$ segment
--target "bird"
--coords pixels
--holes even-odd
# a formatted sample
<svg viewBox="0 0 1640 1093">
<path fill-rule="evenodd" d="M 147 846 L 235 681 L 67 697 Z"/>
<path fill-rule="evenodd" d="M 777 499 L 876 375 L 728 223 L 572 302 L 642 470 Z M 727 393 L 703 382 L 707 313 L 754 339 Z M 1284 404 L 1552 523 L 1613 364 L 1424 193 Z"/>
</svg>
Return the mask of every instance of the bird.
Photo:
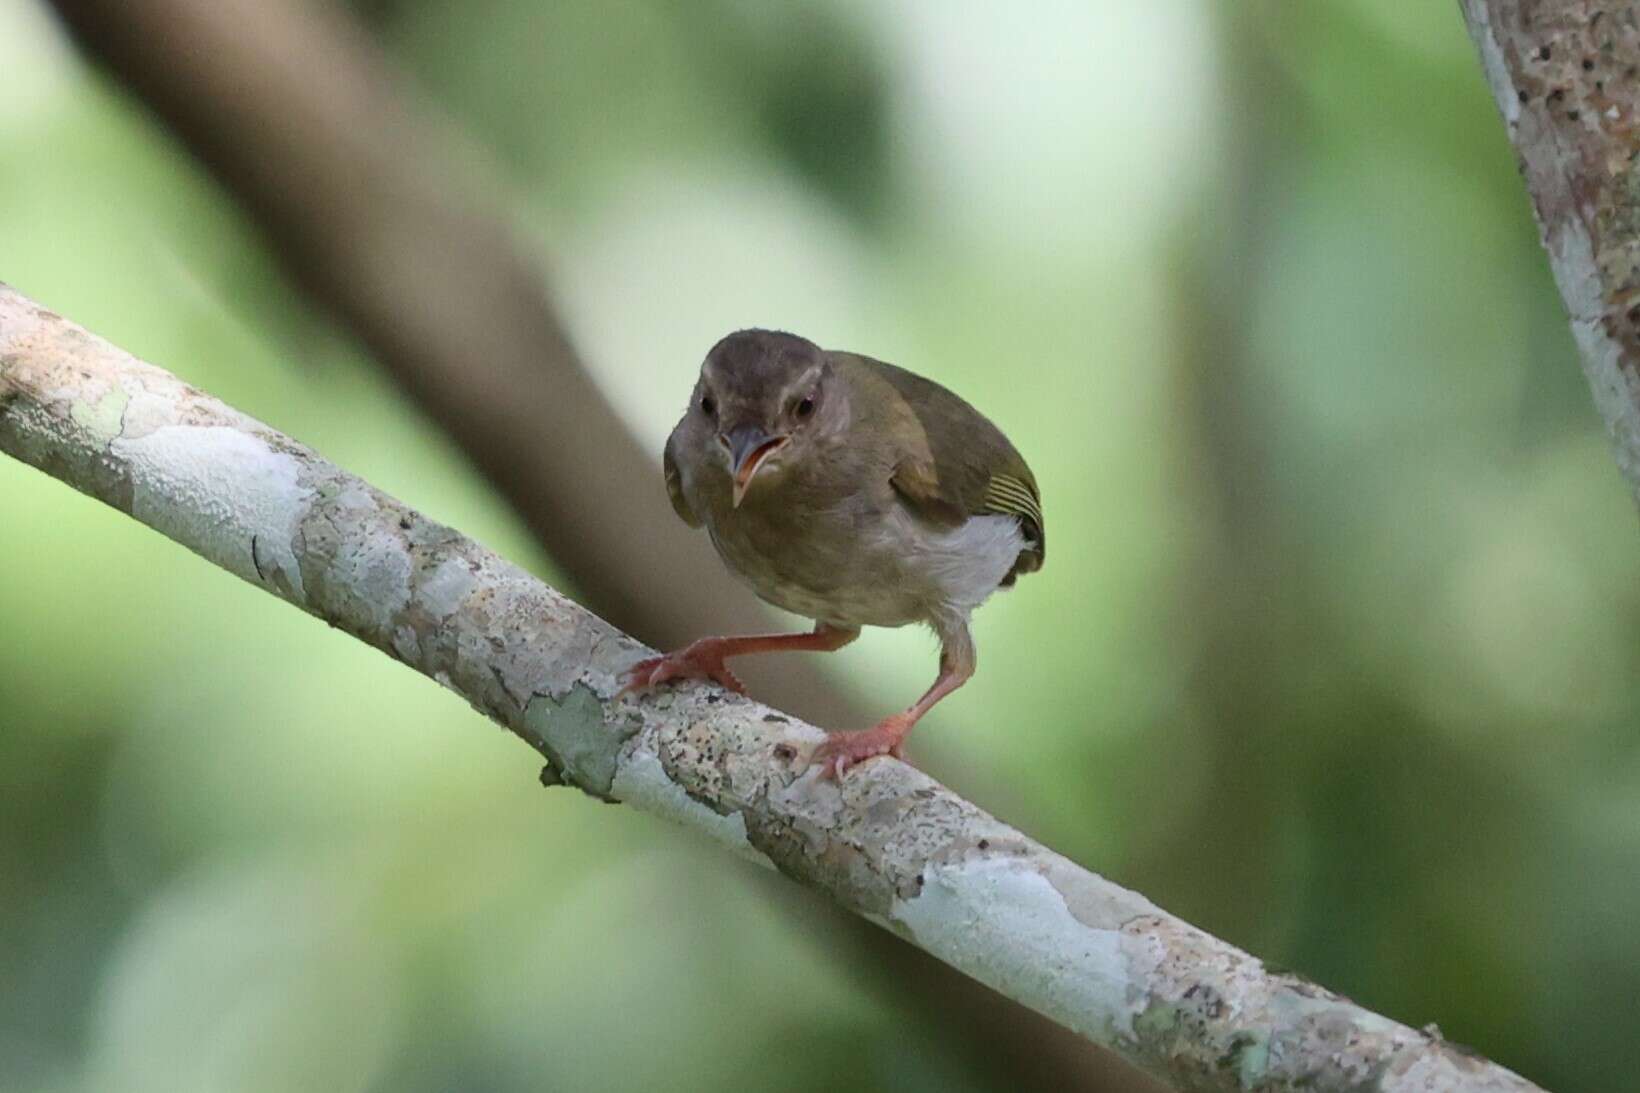
<svg viewBox="0 0 1640 1093">
<path fill-rule="evenodd" d="M 743 695 L 746 689 L 725 662 L 735 656 L 776 651 L 836 651 L 856 639 L 862 627 L 929 626 L 941 644 L 935 683 L 913 704 L 865 730 L 829 733 L 806 760 L 826 777 L 839 779 L 854 765 L 883 754 L 901 758 L 906 735 L 933 706 L 973 677 L 977 659 L 969 617 L 992 593 L 1041 568 L 1046 555 L 1039 486 L 1024 459 L 998 427 L 948 388 L 907 370 L 863 355 L 827 350 L 800 336 L 776 330 L 746 329 L 722 337 L 704 357 L 689 405 L 664 445 L 663 470 L 671 505 L 686 525 L 705 529 L 726 568 L 763 601 L 816 622 L 808 633 L 703 637 L 676 651 L 640 660 L 625 673 L 623 693 L 641 693 L 674 679 L 708 679 Z"/>
</svg>

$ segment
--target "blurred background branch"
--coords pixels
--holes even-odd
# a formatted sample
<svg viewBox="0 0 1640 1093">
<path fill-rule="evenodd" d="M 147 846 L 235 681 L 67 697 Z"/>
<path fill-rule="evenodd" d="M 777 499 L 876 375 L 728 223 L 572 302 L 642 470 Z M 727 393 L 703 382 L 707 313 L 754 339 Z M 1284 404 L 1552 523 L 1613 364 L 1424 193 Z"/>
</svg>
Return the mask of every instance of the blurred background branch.
<svg viewBox="0 0 1640 1093">
<path fill-rule="evenodd" d="M 519 515 L 592 609 L 661 646 L 681 644 L 705 629 L 753 628 L 757 617 L 695 536 L 654 516 L 658 459 L 640 447 L 586 372 L 552 303 L 540 262 L 530 259 L 508 220 L 504 188 L 481 149 L 419 100 L 343 7 L 299 0 L 53 0 L 78 42 L 148 106 L 235 198 L 289 273 L 318 307 L 335 317 L 454 440 Z"/>
</svg>

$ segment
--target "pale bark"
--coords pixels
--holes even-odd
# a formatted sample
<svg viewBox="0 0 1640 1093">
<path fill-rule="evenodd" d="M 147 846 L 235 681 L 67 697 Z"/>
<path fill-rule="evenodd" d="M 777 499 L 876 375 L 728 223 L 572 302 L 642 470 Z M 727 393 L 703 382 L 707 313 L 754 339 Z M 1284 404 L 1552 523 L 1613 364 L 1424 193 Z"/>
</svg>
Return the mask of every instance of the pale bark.
<svg viewBox="0 0 1640 1093">
<path fill-rule="evenodd" d="M 1379 1016 L 1294 975 L 1281 973 L 1047 849 L 901 762 L 873 760 L 832 784 L 801 768 L 822 732 L 752 701 L 694 684 L 641 700 L 616 696 L 618 674 L 648 650 L 522 570 L 367 485 L 304 447 L 0 286 L 0 448 L 127 513 L 227 569 L 384 651 L 456 692 L 546 756 L 554 778 L 683 824 L 832 898 L 948 963 L 1185 1090 L 1531 1090 L 1525 1080 L 1440 1038 Z"/>
<path fill-rule="evenodd" d="M 532 248 L 507 225 L 507 185 L 473 137 L 433 109 L 345 6 L 308 0 L 50 0 L 80 45 L 141 101 L 218 181 L 316 306 L 334 317 L 471 460 L 540 542 L 582 603 L 646 640 L 676 647 L 705 634 L 767 631 L 768 614 L 725 572 L 702 537 L 653 513 L 666 511 L 657 450 L 644 452 L 596 385 L 565 329 Z M 1134 1092 L 1134 1075 L 1055 1027 L 924 960 L 844 915 L 823 925 L 867 989 L 884 993 L 891 1007 L 927 1011 L 937 999 L 941 1020 L 926 1027 L 970 1066 L 1038 1086 L 1064 1083 Z M 756 680 L 764 693 L 834 725 L 867 725 L 885 711 L 863 708 L 853 690 L 830 679 L 816 660 L 796 658 Z M 681 401 L 697 358 L 679 360 Z M 599 499 L 596 520 L 576 518 L 593 497 Z M 543 112 L 570 110 L 570 103 L 543 102 Z"/>
<path fill-rule="evenodd" d="M 1640 23 L 1632 6 L 1595 4 L 1584 0 L 1461 0 L 1461 7 L 1515 149 L 1594 398 L 1613 441 L 1617 463 L 1640 503 Z"/>
</svg>

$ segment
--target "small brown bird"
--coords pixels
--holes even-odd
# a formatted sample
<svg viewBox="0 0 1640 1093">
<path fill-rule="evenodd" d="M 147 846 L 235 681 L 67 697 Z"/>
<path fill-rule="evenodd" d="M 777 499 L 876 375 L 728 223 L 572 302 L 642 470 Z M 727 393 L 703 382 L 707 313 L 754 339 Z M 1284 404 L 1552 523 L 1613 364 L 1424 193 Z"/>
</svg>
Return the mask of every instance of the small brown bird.
<svg viewBox="0 0 1640 1093">
<path fill-rule="evenodd" d="M 825 350 L 794 334 L 749 329 L 726 336 L 707 354 L 689 407 L 667 441 L 664 454 L 665 481 L 676 512 L 691 527 L 705 526 L 724 564 L 764 601 L 817 621 L 812 633 L 703 638 L 678 651 L 642 661 L 629 670 L 626 689 L 637 692 L 674 678 L 708 678 L 743 694 L 743 686 L 725 664 L 727 657 L 779 650 L 835 651 L 856 638 L 861 627 L 927 623 L 941 641 L 940 671 L 932 687 L 911 707 L 862 732 L 832 733 L 810 758 L 829 777 L 839 776 L 852 764 L 881 754 L 900 756 L 904 738 L 933 705 L 971 678 L 977 662 L 968 617 L 992 592 L 1043 565 L 1045 544 L 1038 488 L 1023 458 L 995 425 L 946 388 L 898 367 L 859 355 Z"/>
</svg>

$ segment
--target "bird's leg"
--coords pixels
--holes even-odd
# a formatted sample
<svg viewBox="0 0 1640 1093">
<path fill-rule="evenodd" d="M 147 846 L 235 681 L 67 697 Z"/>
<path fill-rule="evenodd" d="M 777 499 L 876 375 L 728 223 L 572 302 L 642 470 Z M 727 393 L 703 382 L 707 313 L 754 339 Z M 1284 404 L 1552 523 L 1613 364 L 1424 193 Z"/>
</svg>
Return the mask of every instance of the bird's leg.
<svg viewBox="0 0 1640 1093">
<path fill-rule="evenodd" d="M 904 740 L 918 721 L 940 700 L 963 685 L 973 674 L 976 663 L 975 650 L 964 625 L 960 633 L 947 636 L 942 649 L 939 675 L 926 693 L 911 708 L 886 718 L 870 729 L 852 732 L 831 732 L 809 757 L 809 765 L 820 765 L 822 778 L 839 778 L 851 765 L 884 754 L 901 759 Z"/>
<path fill-rule="evenodd" d="M 725 664 L 727 658 L 755 653 L 781 651 L 833 651 L 858 638 L 859 630 L 818 623 L 810 633 L 709 637 L 701 638 L 680 650 L 640 661 L 626 672 L 623 693 L 644 691 L 672 679 L 710 679 L 731 690 L 744 694 L 744 686 Z"/>
</svg>

